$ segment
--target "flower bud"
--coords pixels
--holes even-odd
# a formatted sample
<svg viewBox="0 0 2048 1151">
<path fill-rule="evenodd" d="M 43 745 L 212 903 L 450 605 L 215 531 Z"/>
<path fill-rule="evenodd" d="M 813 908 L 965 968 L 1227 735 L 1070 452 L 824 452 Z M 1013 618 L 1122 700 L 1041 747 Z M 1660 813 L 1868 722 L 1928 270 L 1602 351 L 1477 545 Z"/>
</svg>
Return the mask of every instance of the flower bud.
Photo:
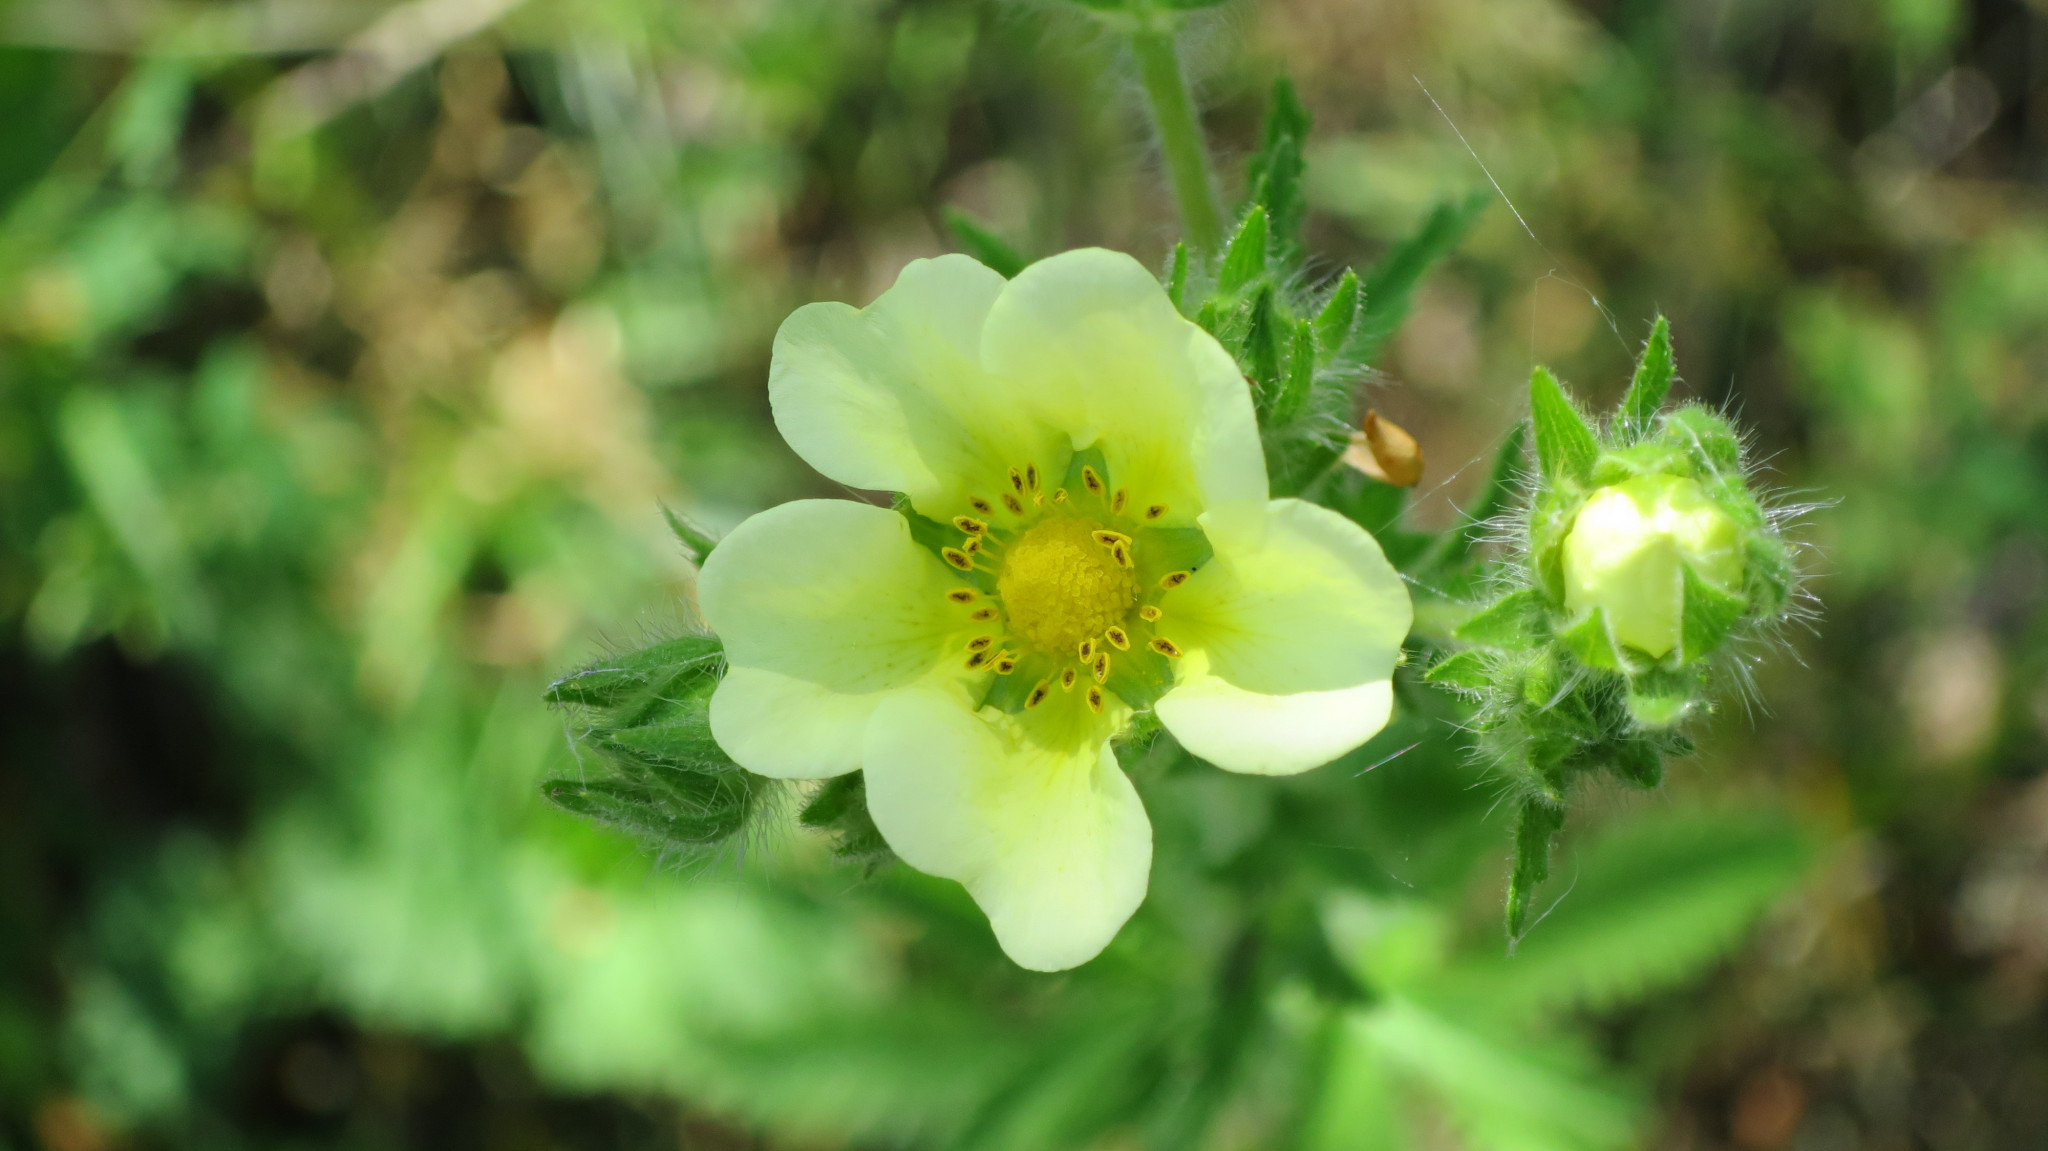
<svg viewBox="0 0 2048 1151">
<path fill-rule="evenodd" d="M 1659 660 L 1681 646 L 1686 608 L 1685 569 L 1705 584 L 1730 595 L 1741 595 L 1744 572 L 1743 536 L 1735 519 L 1709 499 L 1696 480 L 1666 475 L 1638 477 L 1600 489 L 1580 508 L 1561 546 L 1566 608 L 1583 617 L 1599 609 L 1614 640 Z"/>
</svg>

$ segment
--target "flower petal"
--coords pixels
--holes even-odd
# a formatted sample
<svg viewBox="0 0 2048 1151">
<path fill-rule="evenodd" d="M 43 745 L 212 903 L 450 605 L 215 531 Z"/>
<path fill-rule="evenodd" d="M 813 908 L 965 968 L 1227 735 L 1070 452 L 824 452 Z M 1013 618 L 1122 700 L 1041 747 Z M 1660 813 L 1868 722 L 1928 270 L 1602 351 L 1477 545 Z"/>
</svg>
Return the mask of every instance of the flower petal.
<svg viewBox="0 0 2048 1151">
<path fill-rule="evenodd" d="M 1024 739 L 1018 726 L 995 713 L 973 714 L 963 695 L 915 688 L 889 695 L 870 722 L 866 747 L 868 804 L 877 826 L 897 854 L 920 871 L 960 881 L 986 913 L 1005 952 L 1021 966 L 1041 972 L 1068 969 L 1097 955 L 1144 899 L 1151 862 L 1151 827 L 1137 794 L 1117 764 L 1105 738 L 1058 749 Z"/>
<path fill-rule="evenodd" d="M 1268 504 L 1264 532 L 1211 534 L 1217 555 L 1182 586 L 1163 597 L 1161 631 L 1186 651 L 1203 650 L 1211 674 L 1249 692 L 1277 696 L 1342 689 L 1389 678 L 1413 618 L 1407 589 L 1371 534 L 1337 513 L 1296 499 L 1281 499 Z"/>
<path fill-rule="evenodd" d="M 1037 404 L 1043 420 L 1067 432 L 1075 448 L 1101 447 L 1112 486 L 1127 487 L 1141 506 L 1165 502 L 1177 518 L 1239 502 L 1257 506 L 1267 499 L 1265 466 L 1248 384 L 1228 353 L 1207 332 L 1180 316 L 1156 279 L 1130 256 L 1101 249 L 1080 249 L 1034 263 L 1010 282 L 988 312 L 982 346 L 982 365 L 1021 400 Z"/>
<path fill-rule="evenodd" d="M 966 256 L 951 255 L 908 263 L 893 286 L 863 310 L 836 302 L 805 305 L 785 320 L 775 339 L 768 386 L 776 426 L 793 449 L 822 474 L 852 487 L 905 492 L 923 514 L 943 519 L 955 514 L 969 491 L 992 495 L 1010 467 L 1035 462 L 1045 471 L 1065 467 L 1066 450 L 1058 435 L 1031 420 L 1028 409 L 1004 398 L 982 370 L 979 357 L 984 318 L 1006 283 L 1003 277 Z"/>
<path fill-rule="evenodd" d="M 776 672 L 838 691 L 855 694 L 902 686 L 934 670 L 961 634 L 965 621 L 943 598 L 954 582 L 940 560 L 913 544 L 907 521 L 895 511 L 849 501 L 810 500 L 787 503 L 749 518 L 724 539 L 707 558 L 699 578 L 699 601 L 705 619 L 722 638 L 730 664 Z"/>
<path fill-rule="evenodd" d="M 822 779 L 860 769 L 864 733 L 875 708 L 889 693 L 845 694 L 806 680 L 756 668 L 733 666 L 720 682 L 709 704 L 710 728 L 718 744 L 738 764 L 756 774 L 783 779 Z"/>
<path fill-rule="evenodd" d="M 1203 670 L 1183 669 L 1183 681 L 1156 703 L 1157 717 L 1189 753 L 1227 770 L 1248 774 L 1291 775 L 1328 763 L 1359 747 L 1385 726 L 1392 709 L 1392 687 L 1389 679 L 1376 679 L 1355 687 L 1281 695 L 1258 694 L 1236 687 Z"/>
</svg>

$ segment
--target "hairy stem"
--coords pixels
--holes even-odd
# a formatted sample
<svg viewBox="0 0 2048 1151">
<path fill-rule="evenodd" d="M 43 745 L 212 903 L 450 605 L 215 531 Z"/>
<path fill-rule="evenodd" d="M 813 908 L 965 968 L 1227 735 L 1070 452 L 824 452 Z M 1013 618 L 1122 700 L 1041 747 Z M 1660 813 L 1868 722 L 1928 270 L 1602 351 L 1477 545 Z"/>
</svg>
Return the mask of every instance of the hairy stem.
<svg viewBox="0 0 2048 1151">
<path fill-rule="evenodd" d="M 1205 137 L 1181 67 L 1171 28 L 1145 27 L 1132 33 L 1132 47 L 1157 128 L 1170 181 L 1190 246 L 1201 254 L 1212 255 L 1221 248 L 1222 224 L 1211 179 Z"/>
</svg>

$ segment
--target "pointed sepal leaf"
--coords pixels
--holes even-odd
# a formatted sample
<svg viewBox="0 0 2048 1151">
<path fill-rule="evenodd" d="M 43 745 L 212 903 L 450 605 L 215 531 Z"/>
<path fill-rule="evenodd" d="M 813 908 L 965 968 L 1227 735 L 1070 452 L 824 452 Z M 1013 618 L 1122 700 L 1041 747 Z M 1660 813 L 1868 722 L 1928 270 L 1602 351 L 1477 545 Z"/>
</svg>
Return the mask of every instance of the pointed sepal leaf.
<svg viewBox="0 0 2048 1151">
<path fill-rule="evenodd" d="M 1506 910 L 1507 933 L 1511 941 L 1520 939 L 1527 929 L 1534 892 L 1549 876 L 1549 861 L 1552 842 L 1563 824 L 1563 807 L 1533 795 L 1522 802 L 1517 819 L 1514 860 L 1509 882 Z"/>
<path fill-rule="evenodd" d="M 1387 341 L 1407 317 L 1414 290 L 1425 273 L 1456 248 L 1491 201 L 1491 193 L 1476 193 L 1461 200 L 1447 200 L 1437 205 L 1416 233 L 1389 250 L 1364 277 L 1363 312 L 1342 355 L 1346 363 L 1373 364 Z"/>
<path fill-rule="evenodd" d="M 943 221 L 964 253 L 1008 279 L 1013 278 L 1029 263 L 1017 250 L 972 215 L 957 207 L 947 206 L 942 213 Z"/>
<path fill-rule="evenodd" d="M 718 539 L 692 520 L 665 505 L 661 503 L 660 508 L 667 524 L 683 549 L 688 561 L 700 565 L 706 560 L 717 545 Z"/>
<path fill-rule="evenodd" d="M 1557 633 L 1557 637 L 1561 644 L 1576 660 L 1588 667 L 1617 671 L 1626 669 L 1627 663 L 1615 642 L 1601 610 L 1596 607 L 1585 616 Z"/>
<path fill-rule="evenodd" d="M 1168 295 L 1178 311 L 1186 316 L 1190 269 L 1189 254 L 1185 242 L 1176 242 L 1172 256 L 1167 281 Z"/>
<path fill-rule="evenodd" d="M 543 695 L 547 702 L 601 708 L 622 708 L 640 697 L 653 694 L 678 695 L 697 679 L 716 675 L 722 659 L 722 644 L 714 636 L 684 636 L 600 661 L 554 681 Z"/>
<path fill-rule="evenodd" d="M 1545 597 L 1537 589 L 1522 589 L 1508 594 L 1466 620 L 1455 629 L 1453 636 L 1461 642 L 1478 646 L 1513 649 L 1526 647 L 1541 638 L 1547 630 L 1548 615 Z"/>
<path fill-rule="evenodd" d="M 1362 291 L 1360 281 L 1355 271 L 1347 269 L 1318 313 L 1316 320 L 1316 337 L 1325 364 L 1335 360 L 1348 341 L 1361 315 Z"/>
<path fill-rule="evenodd" d="M 1539 462 L 1545 480 L 1554 483 L 1565 480 L 1584 484 L 1590 479 L 1600 450 L 1596 437 L 1552 373 L 1539 365 L 1532 373 L 1530 388 L 1531 415 Z"/>
<path fill-rule="evenodd" d="M 1310 116 L 1297 97 L 1291 82 L 1284 76 L 1276 80 L 1264 128 L 1262 148 L 1252 159 L 1248 175 L 1251 199 L 1267 208 L 1272 247 L 1290 260 L 1300 249 L 1300 233 L 1306 202 L 1301 183 L 1304 170 L 1303 151 L 1311 124 Z"/>
<path fill-rule="evenodd" d="M 1265 205 L 1254 205 L 1245 215 L 1227 247 L 1219 273 L 1217 294 L 1229 298 L 1265 276 L 1268 245 L 1269 217 Z"/>
<path fill-rule="evenodd" d="M 1683 578 L 1683 618 L 1681 630 L 1683 658 L 1688 661 L 1696 660 L 1716 650 L 1728 637 L 1739 623 L 1748 607 L 1748 601 L 1744 596 L 1726 591 L 1700 578 L 1689 565 L 1682 564 Z"/>
<path fill-rule="evenodd" d="M 1630 440 L 1639 439 L 1649 433 L 1675 379 L 1675 363 L 1667 318 L 1659 314 L 1655 320 L 1649 337 L 1621 406 L 1619 416 L 1623 435 Z"/>
<path fill-rule="evenodd" d="M 1433 665 L 1424 675 L 1424 681 L 1455 690 L 1478 692 L 1493 686 L 1493 661 L 1484 653 L 1473 649 L 1453 654 Z"/>
</svg>

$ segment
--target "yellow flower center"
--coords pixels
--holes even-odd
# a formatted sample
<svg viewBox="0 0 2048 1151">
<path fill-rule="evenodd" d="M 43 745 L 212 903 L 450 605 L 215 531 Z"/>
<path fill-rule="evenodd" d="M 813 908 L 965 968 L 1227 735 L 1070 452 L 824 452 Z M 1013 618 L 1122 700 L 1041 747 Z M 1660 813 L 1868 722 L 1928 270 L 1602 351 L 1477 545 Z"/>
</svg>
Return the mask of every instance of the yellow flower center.
<svg viewBox="0 0 2048 1151">
<path fill-rule="evenodd" d="M 1133 571 L 1116 563 L 1111 552 L 1094 538 L 1095 528 L 1087 522 L 1070 516 L 1053 516 L 1034 526 L 1010 545 L 997 578 L 997 592 L 1008 612 L 1010 629 L 1020 638 L 1043 650 L 1071 652 L 1083 641 L 1102 634 L 1122 621 L 1136 602 L 1138 587 Z"/>
</svg>

